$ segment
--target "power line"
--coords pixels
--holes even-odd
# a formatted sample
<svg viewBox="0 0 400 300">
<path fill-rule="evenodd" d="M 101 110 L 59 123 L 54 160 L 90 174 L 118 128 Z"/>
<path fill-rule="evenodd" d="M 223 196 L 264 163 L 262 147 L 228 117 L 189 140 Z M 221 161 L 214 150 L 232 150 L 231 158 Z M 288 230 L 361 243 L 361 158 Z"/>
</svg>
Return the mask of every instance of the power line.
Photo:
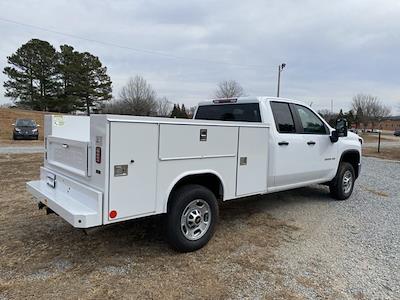
<svg viewBox="0 0 400 300">
<path fill-rule="evenodd" d="M 240 67 L 247 68 L 269 68 L 262 65 L 248 65 L 216 61 L 197 58 L 193 58 L 181 56 L 178 56 L 163 52 L 148 49 L 136 48 L 117 44 L 110 42 L 93 39 L 80 36 L 42 27 L 13 20 L 0 17 L 0 21 L 36 29 L 42 31 L 60 35 L 82 40 L 95 43 L 118 48 L 132 51 L 149 55 L 161 56 L 170 59 L 184 60 L 198 62 L 223 65 Z"/>
</svg>

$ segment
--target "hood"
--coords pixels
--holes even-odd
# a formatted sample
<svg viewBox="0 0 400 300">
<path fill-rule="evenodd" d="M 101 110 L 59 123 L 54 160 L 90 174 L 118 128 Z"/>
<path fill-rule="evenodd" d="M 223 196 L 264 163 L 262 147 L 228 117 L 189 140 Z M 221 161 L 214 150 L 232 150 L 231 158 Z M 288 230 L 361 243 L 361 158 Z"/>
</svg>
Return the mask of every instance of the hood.
<svg viewBox="0 0 400 300">
<path fill-rule="evenodd" d="M 363 142 L 363 138 L 361 137 L 357 134 L 350 131 L 348 131 L 348 135 L 347 135 L 346 139 L 360 141 L 362 144 Z"/>
</svg>

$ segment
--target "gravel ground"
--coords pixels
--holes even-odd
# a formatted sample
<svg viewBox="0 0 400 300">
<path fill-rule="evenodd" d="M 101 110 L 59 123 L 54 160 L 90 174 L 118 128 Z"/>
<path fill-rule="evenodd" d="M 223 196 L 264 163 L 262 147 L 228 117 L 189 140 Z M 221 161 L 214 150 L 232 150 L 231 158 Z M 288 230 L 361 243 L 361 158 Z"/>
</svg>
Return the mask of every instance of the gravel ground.
<svg viewBox="0 0 400 300">
<path fill-rule="evenodd" d="M 42 146 L 1 146 L 0 149 L 0 154 L 9 154 L 36 153 L 40 153 L 44 152 L 44 147 Z"/>
<path fill-rule="evenodd" d="M 298 190 L 300 194 L 291 196 L 286 195 L 282 201 L 272 202 L 268 212 L 277 219 L 293 220 L 293 224 L 301 229 L 291 245 L 284 244 L 275 251 L 279 254 L 279 261 L 277 265 L 284 270 L 284 286 L 297 294 L 307 298 L 327 298 L 400 299 L 400 201 L 399 182 L 400 162 L 387 161 L 373 158 L 363 158 L 362 175 L 357 182 L 355 190 L 350 200 L 345 202 L 330 201 L 323 196 L 317 194 L 321 192 L 322 187 L 318 187 Z"/>
<path fill-rule="evenodd" d="M 101 298 L 130 299 L 134 298 L 229 299 L 400 299 L 400 210 L 399 179 L 400 163 L 364 157 L 362 174 L 356 185 L 353 195 L 348 201 L 338 202 L 330 199 L 325 186 L 314 186 L 276 194 L 226 203 L 221 208 L 221 220 L 215 236 L 206 247 L 194 253 L 178 254 L 169 249 L 164 240 L 161 218 L 150 218 L 113 226 L 86 236 L 56 216 L 37 211 L 25 190 L 25 181 L 36 178 L 42 158 L 40 154 L 0 155 L 0 299 L 42 298 L 73 299 L 80 298 L 97 299 Z"/>
</svg>

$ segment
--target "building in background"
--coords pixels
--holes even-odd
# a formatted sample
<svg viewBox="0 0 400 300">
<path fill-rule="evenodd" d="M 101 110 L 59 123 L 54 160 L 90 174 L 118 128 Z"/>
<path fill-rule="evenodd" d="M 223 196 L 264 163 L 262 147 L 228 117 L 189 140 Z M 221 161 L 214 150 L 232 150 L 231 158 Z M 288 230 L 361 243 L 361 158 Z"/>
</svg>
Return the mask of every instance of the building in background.
<svg viewBox="0 0 400 300">
<path fill-rule="evenodd" d="M 389 131 L 393 131 L 398 130 L 400 129 L 400 115 L 398 116 L 392 116 L 384 118 L 383 120 L 379 122 L 375 122 L 374 124 L 370 123 L 366 124 L 366 126 L 365 127 L 363 123 L 360 124 L 359 128 L 364 129 L 364 128 L 368 130 L 377 129 Z"/>
</svg>

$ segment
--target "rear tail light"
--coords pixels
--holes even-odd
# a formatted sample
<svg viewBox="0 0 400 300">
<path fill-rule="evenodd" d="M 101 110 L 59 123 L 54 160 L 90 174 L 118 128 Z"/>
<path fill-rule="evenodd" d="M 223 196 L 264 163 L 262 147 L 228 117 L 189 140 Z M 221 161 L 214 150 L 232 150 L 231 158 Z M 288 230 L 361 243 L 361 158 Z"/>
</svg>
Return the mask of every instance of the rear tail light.
<svg viewBox="0 0 400 300">
<path fill-rule="evenodd" d="M 101 162 L 101 147 L 96 147 L 96 163 L 100 164 Z"/>
</svg>

